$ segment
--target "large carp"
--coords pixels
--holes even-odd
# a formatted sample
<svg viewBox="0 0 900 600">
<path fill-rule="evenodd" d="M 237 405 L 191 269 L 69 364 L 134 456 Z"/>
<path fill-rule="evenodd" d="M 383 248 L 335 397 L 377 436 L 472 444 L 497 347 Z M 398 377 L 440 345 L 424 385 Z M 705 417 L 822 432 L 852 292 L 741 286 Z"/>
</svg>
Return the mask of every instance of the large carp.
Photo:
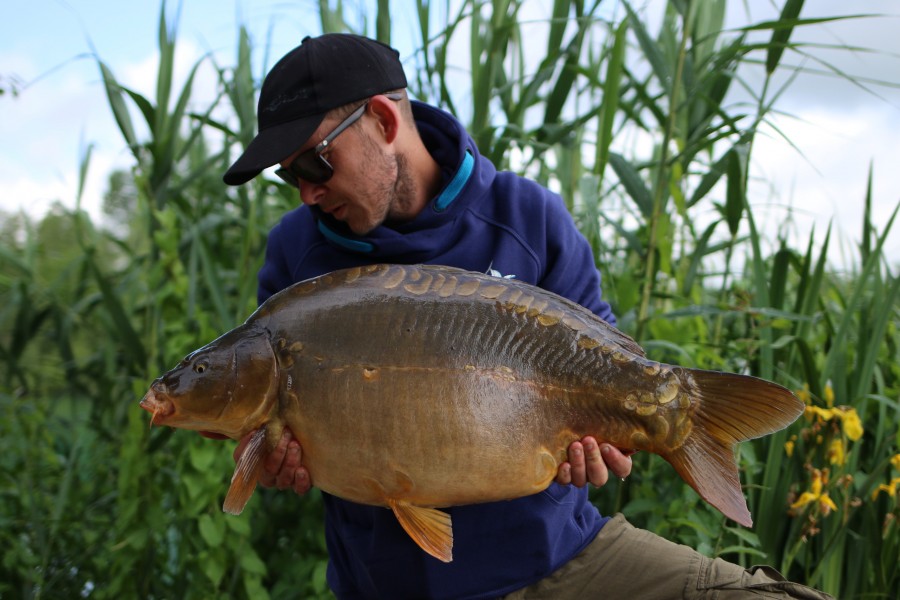
<svg viewBox="0 0 900 600">
<path fill-rule="evenodd" d="M 316 487 L 356 503 L 390 507 L 405 530 L 425 551 L 446 562 L 452 559 L 452 529 L 449 515 L 437 508 L 515 498 L 539 492 L 551 484 L 571 442 L 589 434 L 620 448 L 650 451 L 663 456 L 698 494 L 738 524 L 751 524 L 734 457 L 735 443 L 783 429 L 801 414 L 804 404 L 780 385 L 748 376 L 683 368 L 649 361 L 638 344 L 578 304 L 528 284 L 440 266 L 379 265 L 339 271 L 293 285 L 268 299 L 245 323 L 191 354 L 153 383 L 140 406 L 153 413 L 152 422 L 181 428 L 208 431 L 239 439 L 257 429 L 238 463 L 223 508 L 238 514 L 252 495 L 265 458 L 288 426 L 302 447 L 302 461 Z"/>
</svg>

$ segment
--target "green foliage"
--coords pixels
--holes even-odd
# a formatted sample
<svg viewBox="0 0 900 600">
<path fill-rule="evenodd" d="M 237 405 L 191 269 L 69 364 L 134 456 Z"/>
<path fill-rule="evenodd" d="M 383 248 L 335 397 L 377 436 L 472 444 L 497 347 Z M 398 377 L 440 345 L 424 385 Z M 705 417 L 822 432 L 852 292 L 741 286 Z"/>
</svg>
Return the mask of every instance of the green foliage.
<svg viewBox="0 0 900 600">
<path fill-rule="evenodd" d="M 455 4 L 416 0 L 417 39 L 409 74 L 414 94 L 463 116 L 485 156 L 558 189 L 594 249 L 621 326 L 660 361 L 759 375 L 796 389 L 809 405 L 807 415 L 786 431 L 741 446 L 740 465 L 756 527 L 736 528 L 706 504 L 657 456 L 636 456 L 633 476 L 593 492 L 602 513 L 623 510 L 632 522 L 707 553 L 745 564 L 770 563 L 790 577 L 844 597 L 896 597 L 900 588 L 900 494 L 900 346 L 899 283 L 882 249 L 893 219 L 880 230 L 870 219 L 872 198 L 868 191 L 858 265 L 849 273 L 836 272 L 827 261 L 830 233 L 802 248 L 761 237 L 746 193 L 755 136 L 783 90 L 769 89 L 787 56 L 815 54 L 792 39 L 795 30 L 827 21 L 802 19 L 802 2 L 786 0 L 779 19 L 724 32 L 726 2 L 670 0 L 657 32 L 629 2 L 618 17 L 608 17 L 602 2 L 555 0 L 542 21 L 522 18 L 523 3 L 507 0 L 468 0 Z M 237 189 L 226 189 L 220 179 L 236 148 L 247 144 L 255 132 L 255 53 L 245 29 L 237 34 L 237 64 L 221 66 L 209 55 L 194 65 L 179 91 L 173 75 L 176 29 L 162 8 L 158 28 L 160 65 L 153 99 L 121 86 L 102 58 L 97 61 L 113 117 L 135 161 L 131 171 L 114 174 L 106 201 L 116 228 L 98 229 L 83 212 L 56 208 L 36 225 L 22 216 L 2 220 L 0 243 L 0 597 L 327 598 L 321 498 L 259 489 L 241 517 L 224 516 L 220 508 L 232 467 L 231 446 L 182 432 L 147 427 L 149 419 L 136 405 L 154 376 L 250 314 L 267 230 L 296 200 L 293 190 L 261 178 Z M 218 97 L 200 110 L 191 110 L 194 75 L 205 62 L 218 72 Z M 391 5 L 379 0 L 360 32 L 391 40 Z M 322 30 L 354 30 L 341 3 L 319 2 Z M 753 97 L 752 108 L 725 103 L 735 82 Z M 646 154 L 616 142 L 638 135 L 651 143 Z M 764 72 L 762 84 L 740 79 L 748 65 Z M 753 32 L 769 34 L 768 42 L 748 42 Z M 463 47 L 467 64 L 449 54 Z M 90 164 L 89 149 L 82 160 L 82 177 Z"/>
</svg>

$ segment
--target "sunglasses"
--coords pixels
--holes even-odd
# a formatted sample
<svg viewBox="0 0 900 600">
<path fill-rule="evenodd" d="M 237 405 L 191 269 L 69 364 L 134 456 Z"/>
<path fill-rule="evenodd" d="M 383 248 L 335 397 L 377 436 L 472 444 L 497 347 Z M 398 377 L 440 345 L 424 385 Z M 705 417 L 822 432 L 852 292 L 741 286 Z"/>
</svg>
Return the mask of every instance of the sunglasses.
<svg viewBox="0 0 900 600">
<path fill-rule="evenodd" d="M 299 188 L 301 180 L 313 184 L 320 184 L 330 180 L 334 172 L 333 166 L 321 155 L 329 145 L 346 129 L 361 118 L 369 104 L 369 100 L 355 110 L 318 144 L 314 147 L 300 154 L 285 168 L 276 169 L 275 174 L 288 184 Z M 383 94 L 387 98 L 395 101 L 403 98 L 403 94 L 399 93 Z"/>
</svg>

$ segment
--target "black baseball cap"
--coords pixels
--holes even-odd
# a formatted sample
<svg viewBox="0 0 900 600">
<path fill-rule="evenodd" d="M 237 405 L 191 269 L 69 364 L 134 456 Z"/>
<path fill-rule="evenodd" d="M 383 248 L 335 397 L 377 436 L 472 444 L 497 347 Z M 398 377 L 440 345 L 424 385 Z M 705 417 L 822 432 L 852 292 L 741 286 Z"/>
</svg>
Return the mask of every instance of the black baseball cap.
<svg viewBox="0 0 900 600">
<path fill-rule="evenodd" d="M 223 178 L 226 184 L 239 185 L 247 182 L 262 171 L 287 157 L 303 145 L 320 125 L 327 112 L 338 107 L 392 90 L 406 88 L 407 80 L 396 50 L 378 41 L 351 34 L 325 34 L 318 37 L 305 37 L 301 44 L 278 61 L 265 78 L 260 94 L 257 113 L 258 133 L 235 163 L 228 169 Z"/>
</svg>

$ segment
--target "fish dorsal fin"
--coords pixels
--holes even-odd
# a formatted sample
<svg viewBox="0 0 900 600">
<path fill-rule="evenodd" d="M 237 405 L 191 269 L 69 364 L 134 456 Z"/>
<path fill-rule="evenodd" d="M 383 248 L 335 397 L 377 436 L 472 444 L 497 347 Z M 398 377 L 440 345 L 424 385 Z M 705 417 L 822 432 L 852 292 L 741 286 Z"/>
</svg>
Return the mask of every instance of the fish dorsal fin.
<svg viewBox="0 0 900 600">
<path fill-rule="evenodd" d="M 230 514 L 237 515 L 241 513 L 254 491 L 264 465 L 264 458 L 268 451 L 266 443 L 266 427 L 261 427 L 254 433 L 237 463 L 223 506 L 223 511 Z"/>
<path fill-rule="evenodd" d="M 452 554 L 453 538 L 451 517 L 448 513 L 436 509 L 419 507 L 405 502 L 394 500 L 388 500 L 389 505 L 403 528 L 410 536 L 425 552 L 446 563 L 452 562 Z"/>
</svg>

